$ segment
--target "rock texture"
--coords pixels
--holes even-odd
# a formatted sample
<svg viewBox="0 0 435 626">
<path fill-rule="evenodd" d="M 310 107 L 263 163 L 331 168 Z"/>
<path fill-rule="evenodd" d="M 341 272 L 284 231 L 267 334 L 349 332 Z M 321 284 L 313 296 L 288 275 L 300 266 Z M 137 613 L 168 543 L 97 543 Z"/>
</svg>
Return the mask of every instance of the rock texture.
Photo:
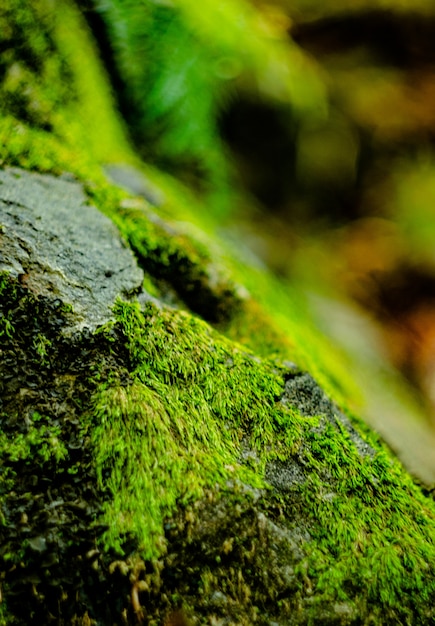
<svg viewBox="0 0 435 626">
<path fill-rule="evenodd" d="M 112 307 L 117 296 L 128 297 L 142 289 L 143 273 L 139 268 L 131 251 L 122 240 L 114 224 L 106 217 L 89 204 L 80 184 L 69 176 L 57 177 L 26 172 L 15 167 L 0 171 L 0 222 L 2 229 L 0 240 L 0 271 L 5 271 L 19 279 L 36 295 L 44 295 L 72 305 L 76 319 L 76 324 L 93 329 L 110 319 Z"/>
</svg>

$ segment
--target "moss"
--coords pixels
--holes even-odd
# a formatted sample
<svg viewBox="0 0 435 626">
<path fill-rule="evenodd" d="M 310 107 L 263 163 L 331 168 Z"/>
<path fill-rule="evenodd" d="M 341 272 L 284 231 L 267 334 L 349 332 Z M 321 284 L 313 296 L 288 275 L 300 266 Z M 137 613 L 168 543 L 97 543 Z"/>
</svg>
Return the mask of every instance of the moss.
<svg viewBox="0 0 435 626">
<path fill-rule="evenodd" d="M 85 151 L 92 154 L 95 160 L 125 157 L 128 152 L 128 145 L 120 122 L 113 110 L 113 100 L 98 61 L 96 49 L 79 12 L 69 0 L 62 0 L 61 6 L 55 11 L 50 3 L 43 0 L 35 0 L 25 6 L 15 0 L 8 0 L 6 9 L 2 14 L 2 32 L 5 36 L 1 62 L 7 73 L 1 89 L 7 95 L 11 95 L 2 102 L 2 110 L 33 128 L 44 129 L 73 145 L 77 140 L 86 141 Z M 44 117 L 35 121 L 34 117 L 42 109 Z M 21 108 L 16 102 L 16 98 L 24 98 Z"/>
<path fill-rule="evenodd" d="M 199 497 L 205 488 L 234 476 L 256 485 L 263 485 L 262 472 L 250 470 L 240 462 L 240 441 L 245 438 L 246 444 L 260 451 L 267 448 L 269 457 L 292 450 L 300 439 L 301 419 L 293 411 L 276 402 L 282 393 L 283 380 L 273 363 L 259 361 L 250 353 L 235 346 L 213 331 L 202 321 L 186 313 L 161 310 L 150 304 L 143 313 L 137 304 L 119 302 L 115 310 L 118 329 L 127 345 L 133 382 L 126 388 L 115 385 L 105 387 L 96 395 L 92 419 L 92 438 L 95 448 L 100 487 L 109 490 L 111 497 L 106 507 L 105 520 L 109 527 L 106 537 L 108 545 L 120 548 L 119 538 L 132 532 L 139 538 L 145 557 L 156 556 L 159 538 L 163 533 L 163 519 L 174 511 L 176 505 Z M 147 513 L 146 519 L 141 512 L 145 509 Z"/>
<path fill-rule="evenodd" d="M 262 353 L 299 361 L 302 366 L 309 367 L 325 384 L 330 384 L 331 371 L 338 370 L 335 376 L 342 389 L 346 370 L 339 367 L 339 359 L 332 348 L 326 348 L 317 335 L 309 336 L 306 311 L 299 318 L 295 301 L 300 299 L 300 293 L 291 299 L 272 294 L 273 290 L 282 291 L 278 283 L 271 287 L 273 280 L 242 264 L 239 273 L 228 270 L 218 257 L 226 254 L 224 244 L 217 251 L 210 238 L 204 243 L 174 223 L 181 218 L 195 221 L 213 232 L 216 226 L 203 211 L 203 207 L 164 174 L 147 171 L 157 182 L 167 199 L 158 217 L 144 201 L 140 207 L 121 203 L 127 194 L 108 184 L 100 168 L 102 161 L 138 162 L 129 148 L 123 127 L 113 108 L 113 100 L 84 21 L 72 3 L 67 0 L 54 12 L 47 1 L 39 0 L 25 5 L 9 0 L 7 10 L 2 15 L 2 29 L 6 44 L 0 60 L 6 71 L 6 79 L 1 88 L 5 93 L 0 121 L 0 163 L 55 173 L 69 171 L 83 181 L 92 200 L 115 221 L 137 254 L 156 287 L 154 294 L 167 290 L 164 283 L 170 281 L 170 288 L 189 309 L 218 325 L 220 331 Z M 45 103 L 41 120 L 34 119 L 35 102 L 39 99 L 32 92 L 33 86 Z M 269 292 L 264 299 L 274 303 L 268 314 L 256 302 L 267 284 Z M 12 98 L 24 90 L 18 88 L 25 80 L 27 100 L 19 106 Z M 247 299 L 239 284 L 252 285 L 254 297 Z M 321 364 L 330 353 L 331 357 L 324 376 Z M 348 384 L 346 394 L 356 396 L 355 388 Z M 13 67 L 20 68 L 15 76 Z"/>
<path fill-rule="evenodd" d="M 307 556 L 298 567 L 301 578 L 314 594 L 312 612 L 314 617 L 322 605 L 328 602 L 353 602 L 362 588 L 366 591 L 361 601 L 377 606 L 373 613 L 373 623 L 430 623 L 434 612 L 427 600 L 435 594 L 435 547 L 433 541 L 435 523 L 433 502 L 426 499 L 401 466 L 387 451 L 373 442 L 376 452 L 374 457 L 367 456 L 361 459 L 344 429 L 330 424 L 320 432 L 310 431 L 306 443 L 307 467 L 313 468 L 307 483 L 299 489 L 299 496 L 305 500 L 313 540 L 307 547 Z M 412 596 L 413 601 L 404 601 Z"/>
<path fill-rule="evenodd" d="M 118 208 L 108 213 L 117 224 L 137 256 L 139 263 L 148 274 L 158 281 L 165 281 L 178 296 L 180 302 L 205 319 L 214 323 L 231 318 L 240 307 L 243 299 L 243 292 L 231 277 L 231 272 L 221 263 L 212 258 L 210 247 L 190 232 L 188 228 L 173 219 L 163 219 L 144 202 L 125 199 Z"/>
<path fill-rule="evenodd" d="M 70 461 L 60 421 L 53 414 L 53 407 L 47 408 L 44 402 L 39 405 L 36 400 L 38 393 L 32 390 L 35 384 L 32 378 L 40 380 L 44 377 L 46 385 L 52 376 L 52 365 L 59 347 L 59 326 L 66 323 L 68 308 L 58 304 L 53 305 L 43 298 L 38 299 L 3 272 L 0 276 L 0 293 L 1 299 L 0 316 L 3 357 L 1 365 L 3 381 L 2 394 L 2 423 L 0 429 L 0 464 L 2 468 L 0 483 L 0 503 L 4 503 L 9 489 L 17 476 L 17 466 L 26 466 L 26 471 L 31 471 L 36 457 L 41 467 L 60 469 L 57 464 Z M 44 395 L 44 384 L 40 392 Z"/>
<path fill-rule="evenodd" d="M 37 0 L 24 4 L 15 0 L 8 0 L 0 18 L 0 27 L 3 38 L 0 64 L 5 75 L 0 87 L 2 95 L 0 129 L 0 163 L 4 165 L 19 165 L 29 169 L 59 173 L 68 170 L 84 180 L 89 176 L 102 180 L 98 165 L 103 160 L 133 160 L 120 120 L 115 115 L 111 94 L 98 61 L 95 48 L 80 14 L 71 2 L 64 0 L 55 9 L 47 0 Z"/>
<path fill-rule="evenodd" d="M 207 233 L 210 229 L 210 220 L 201 221 L 201 209 L 180 191 L 178 196 L 174 196 L 158 211 L 141 199 L 123 198 L 100 186 L 91 192 L 95 201 L 115 222 L 135 252 L 139 263 L 152 280 L 152 294 L 165 300 L 168 287 L 171 293 L 169 303 L 190 310 L 209 322 L 226 337 L 243 344 L 258 354 L 279 361 L 295 361 L 300 367 L 308 369 L 340 404 L 349 403 L 356 409 L 360 400 L 359 391 L 351 376 L 344 356 L 313 327 L 308 308 L 305 304 L 302 290 L 283 284 L 267 272 L 237 260 L 236 251 L 229 243 Z M 180 215 L 205 227 L 202 232 L 179 220 Z M 160 174 L 159 183 L 165 186 L 165 178 Z M 116 200 L 107 202 L 107 194 Z"/>
<path fill-rule="evenodd" d="M 98 492 L 90 442 L 81 422 L 81 416 L 89 407 L 90 399 L 101 379 L 106 380 L 117 359 L 113 346 L 101 334 L 94 338 L 84 331 L 66 339 L 62 333 L 69 320 L 69 307 L 43 297 L 37 297 L 23 285 L 3 274 L 0 278 L 0 319 L 9 321 L 14 332 L 1 335 L 0 374 L 2 385 L 0 424 L 0 578 L 4 600 L 0 605 L 5 624 L 47 623 L 47 615 L 62 615 L 67 623 L 81 623 L 82 606 L 71 589 L 81 589 L 84 580 L 91 580 L 98 599 L 98 584 L 93 566 L 92 549 L 101 531 L 97 521 L 103 496 Z M 100 606 L 102 621 L 108 623 L 106 607 Z M 121 367 L 116 367 L 118 379 L 121 375 Z"/>
<path fill-rule="evenodd" d="M 366 436 L 369 453 L 363 455 L 339 418 L 302 416 L 279 401 L 287 372 L 271 361 L 258 359 L 250 352 L 223 338 L 201 321 L 185 312 L 161 310 L 150 304 L 143 313 L 137 304 L 117 303 L 115 327 L 127 344 L 132 382 L 127 388 L 114 385 L 101 389 L 94 399 L 93 436 L 100 486 L 111 493 L 104 510 L 104 522 L 109 528 L 104 538 L 106 547 L 121 550 L 127 537 L 136 536 L 142 556 L 153 559 L 165 553 L 164 519 L 190 503 L 200 502 L 214 485 L 219 484 L 229 507 L 237 505 L 237 495 L 225 489 L 228 481 L 265 488 L 268 464 L 277 460 L 283 464 L 297 458 L 307 479 L 292 486 L 281 497 L 281 514 L 289 525 L 301 514 L 312 539 L 304 546 L 305 555 L 295 570 L 302 595 L 312 596 L 308 612 L 317 618 L 325 607 L 343 605 L 336 610 L 367 612 L 359 603 L 381 606 L 388 623 L 413 618 L 424 625 L 432 613 L 424 601 L 435 594 L 434 506 L 372 434 Z M 230 585 L 231 574 L 224 569 L 213 574 L 201 568 L 197 575 Z M 240 448 L 255 451 L 253 463 L 242 462 Z M 250 610 L 239 585 L 239 592 L 232 592 L 248 615 Z M 275 497 L 266 491 L 262 505 L 269 508 Z M 273 585 L 267 593 L 273 596 Z"/>
<path fill-rule="evenodd" d="M 5 460 L 8 460 L 14 463 L 18 461 L 34 461 L 35 457 L 39 457 L 39 462 L 44 463 L 53 459 L 56 462 L 63 460 L 68 456 L 66 447 L 60 438 L 61 432 L 60 426 L 51 425 L 48 420 L 35 411 L 30 418 L 31 422 L 30 426 L 25 434 L 19 433 L 10 438 L 3 432 L 0 433 L 0 457 Z"/>
</svg>

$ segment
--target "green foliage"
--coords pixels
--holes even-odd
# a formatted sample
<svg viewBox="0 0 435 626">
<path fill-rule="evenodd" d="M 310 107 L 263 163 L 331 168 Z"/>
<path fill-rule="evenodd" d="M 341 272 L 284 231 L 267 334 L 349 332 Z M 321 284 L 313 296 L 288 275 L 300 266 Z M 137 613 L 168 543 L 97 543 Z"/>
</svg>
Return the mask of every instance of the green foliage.
<svg viewBox="0 0 435 626">
<path fill-rule="evenodd" d="M 223 82 L 210 71 L 214 61 L 213 56 L 186 28 L 179 13 L 173 7 L 150 2 L 119 2 L 116 0 L 98 3 L 110 26 L 117 50 L 122 76 L 127 85 L 126 94 L 134 111 L 130 120 L 136 141 L 141 146 L 144 156 L 176 169 L 179 173 L 196 171 L 200 178 L 204 176 L 208 184 L 223 192 L 228 182 L 228 169 L 216 128 L 218 103 L 223 95 Z"/>
<path fill-rule="evenodd" d="M 157 3 L 147 0 L 97 0 L 96 4 L 106 21 L 114 43 L 120 73 L 126 85 L 126 96 L 132 111 L 129 119 L 136 140 L 145 156 L 173 169 L 196 186 L 206 192 L 209 208 L 219 213 L 229 210 L 231 169 L 228 156 L 219 135 L 218 125 L 221 112 L 238 89 L 248 89 L 259 97 L 290 104 L 299 111 L 309 109 L 312 114 L 318 115 L 324 107 L 323 87 L 313 67 L 300 51 L 279 33 L 271 31 L 261 14 L 245 1 L 195 3 L 191 0 L 180 0 L 173 4 Z"/>
</svg>

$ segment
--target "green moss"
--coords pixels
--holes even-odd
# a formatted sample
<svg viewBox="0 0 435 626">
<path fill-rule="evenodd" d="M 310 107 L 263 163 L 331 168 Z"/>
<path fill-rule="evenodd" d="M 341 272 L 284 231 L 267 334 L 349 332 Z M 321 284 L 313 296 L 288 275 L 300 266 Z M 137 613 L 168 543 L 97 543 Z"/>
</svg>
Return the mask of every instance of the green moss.
<svg viewBox="0 0 435 626">
<path fill-rule="evenodd" d="M 233 247 L 217 235 L 205 234 L 211 230 L 210 219 L 202 220 L 200 208 L 180 190 L 178 196 L 164 176 L 160 174 L 159 184 L 171 190 L 170 199 L 161 210 L 152 209 L 144 200 L 114 196 L 114 201 L 106 199 L 114 192 L 100 186 L 91 192 L 96 203 L 114 220 L 136 254 L 140 265 L 155 280 L 151 286 L 152 295 L 165 298 L 165 288 L 160 281 L 164 281 L 177 296 L 177 307 L 186 307 L 211 323 L 225 336 L 246 346 L 261 356 L 295 362 L 302 368 L 309 370 L 339 404 L 348 403 L 355 409 L 360 401 L 360 395 L 344 356 L 313 327 L 302 291 L 282 283 L 267 272 L 237 260 L 238 256 Z M 179 220 L 180 215 L 205 228 L 202 232 Z"/>
<path fill-rule="evenodd" d="M 62 429 L 58 420 L 50 416 L 42 414 L 35 409 L 31 411 L 27 410 L 21 415 L 23 398 L 32 393 L 24 384 L 10 396 L 7 391 L 7 382 L 3 389 L 3 403 L 9 410 L 1 415 L 0 436 L 0 502 L 2 504 L 17 477 L 16 464 L 21 461 L 29 468 L 33 467 L 36 457 L 41 466 L 46 464 L 55 466 L 68 458 L 68 451 L 62 439 Z M 50 332 L 49 311 L 43 300 L 39 301 L 3 272 L 0 275 L 0 335 L 5 353 L 12 352 L 20 362 L 22 368 L 27 372 L 33 369 L 44 370 L 47 376 L 50 371 L 52 344 L 48 336 Z M 6 380 L 10 380 L 14 367 L 18 370 L 17 360 L 12 359 L 2 372 Z M 67 312 L 67 307 L 57 307 L 56 316 L 60 321 Z M 20 371 L 15 371 L 17 386 L 20 375 L 27 376 Z M 27 345 L 24 357 L 23 344 Z M 12 429 L 9 422 L 15 425 Z"/>
<path fill-rule="evenodd" d="M 206 488 L 236 477 L 257 485 L 262 484 L 262 470 L 267 456 L 276 456 L 294 450 L 300 440 L 302 419 L 277 401 L 282 392 L 283 380 L 273 363 L 262 361 L 221 337 L 202 321 L 186 313 L 160 310 L 150 304 L 143 314 L 138 305 L 119 302 L 116 308 L 117 328 L 121 332 L 128 349 L 133 380 L 130 386 L 111 385 L 97 393 L 92 419 L 92 438 L 95 447 L 100 486 L 109 490 L 111 496 L 106 508 L 105 521 L 110 528 L 106 536 L 109 545 L 119 545 L 119 537 L 132 532 L 140 539 L 145 556 L 156 555 L 158 536 L 163 534 L 163 519 L 174 511 L 176 503 L 198 498 Z M 240 464 L 240 444 L 242 440 L 259 453 L 259 467 L 252 471 Z"/>
<path fill-rule="evenodd" d="M 287 459 L 302 453 L 306 482 L 293 488 L 290 495 L 283 498 L 283 509 L 294 515 L 295 501 L 299 502 L 298 511 L 303 511 L 312 539 L 305 547 L 306 556 L 297 569 L 302 588 L 314 595 L 311 609 L 314 616 L 327 603 L 345 603 L 350 608 L 356 595 L 362 601 L 380 606 L 389 619 L 407 620 L 412 614 L 425 623 L 431 611 L 423 602 L 435 592 L 434 506 L 421 493 L 403 469 L 378 442 L 376 436 L 367 436 L 374 453 L 362 456 L 343 424 L 302 417 L 277 402 L 283 391 L 283 373 L 271 362 L 258 360 L 249 352 L 224 339 L 201 321 L 187 313 L 159 310 L 151 304 L 143 314 L 137 305 L 119 302 L 116 309 L 117 327 L 127 345 L 133 382 L 128 386 L 113 385 L 100 391 L 95 399 L 93 441 L 101 486 L 109 490 L 110 498 L 105 508 L 104 521 L 110 528 L 106 535 L 106 546 L 121 548 L 127 535 L 132 534 L 139 540 L 143 556 L 156 557 L 163 549 L 163 521 L 180 504 L 199 499 L 207 488 L 238 479 L 256 486 L 262 486 L 266 462 L 274 458 Z M 256 463 L 249 468 L 240 464 L 240 445 L 256 450 Z M 403 604 L 404 593 L 423 600 L 418 608 Z"/>
<path fill-rule="evenodd" d="M 226 267 L 212 256 L 212 246 L 206 244 L 207 240 L 204 235 L 193 234 L 193 228 L 172 219 L 163 219 L 144 202 L 126 199 L 119 206 L 107 213 L 115 222 L 137 256 L 139 263 L 145 271 L 156 279 L 166 281 L 178 295 L 180 302 L 205 319 L 212 322 L 230 318 L 241 305 L 243 296 L 240 288 L 232 278 L 231 273 Z"/>
<path fill-rule="evenodd" d="M 435 546 L 433 540 L 435 529 L 435 510 L 432 502 L 426 498 L 412 481 L 398 461 L 374 441 L 375 456 L 360 457 L 344 428 L 328 425 L 320 432 L 308 431 L 306 442 L 306 461 L 312 471 L 305 485 L 299 488 L 300 496 L 305 502 L 313 541 L 307 545 L 307 556 L 297 568 L 303 585 L 314 593 L 312 612 L 316 615 L 320 607 L 329 602 L 353 602 L 363 588 L 366 603 L 376 605 L 373 615 L 374 623 L 400 623 L 427 624 L 433 617 L 433 609 L 429 601 L 435 592 Z M 403 601 L 408 596 L 418 599 L 417 604 Z"/>
<path fill-rule="evenodd" d="M 374 454 L 361 455 L 345 427 L 337 420 L 335 424 L 322 418 L 302 417 L 276 401 L 282 396 L 284 371 L 269 361 L 256 359 L 250 352 L 223 338 L 200 320 L 186 313 L 160 310 L 151 304 L 143 314 L 137 305 L 118 302 L 115 327 L 127 343 L 132 381 L 128 386 L 116 384 L 103 388 L 94 399 L 93 442 L 101 487 L 110 491 L 103 518 L 109 528 L 105 537 L 106 545 L 121 550 L 127 535 L 136 536 L 143 556 L 156 557 L 163 551 L 163 522 L 179 505 L 200 499 L 205 491 L 219 483 L 223 489 L 229 479 L 264 487 L 264 472 L 267 462 L 276 459 L 286 460 L 299 455 L 308 479 L 303 484 L 295 485 L 282 500 L 284 515 L 303 514 L 312 539 L 305 547 L 306 555 L 297 569 L 301 587 L 313 595 L 312 610 L 314 616 L 324 604 L 342 602 L 350 606 L 365 588 L 366 601 L 382 606 L 390 618 L 404 619 L 413 612 L 423 620 L 429 608 L 400 608 L 402 595 L 429 597 L 435 592 L 434 506 L 421 493 L 397 461 L 393 460 L 373 435 L 366 435 Z M 240 446 L 256 451 L 254 464 L 243 466 L 240 456 Z"/>
<path fill-rule="evenodd" d="M 233 250 L 232 266 L 234 282 L 245 285 L 250 295 L 229 319 L 218 325 L 219 330 L 232 339 L 243 343 L 258 354 L 276 358 L 281 361 L 292 361 L 301 369 L 308 370 L 330 396 L 341 406 L 350 406 L 354 412 L 361 408 L 362 401 L 361 392 L 352 376 L 352 371 L 346 355 L 342 352 L 315 327 L 303 289 L 289 283 L 284 283 L 264 269 L 245 264 Z"/>
<path fill-rule="evenodd" d="M 295 302 L 301 295 L 288 298 L 271 278 L 241 264 L 236 274 L 230 267 L 233 263 L 222 257 L 232 256 L 233 251 L 224 244 L 216 246 L 216 225 L 188 192 L 166 175 L 147 169 L 147 175 L 154 179 L 166 199 L 160 211 L 154 211 L 142 200 L 139 207 L 125 201 L 127 194 L 108 183 L 99 166 L 104 161 L 137 162 L 128 145 L 122 124 L 114 111 L 112 97 L 85 23 L 73 4 L 66 0 L 55 11 L 48 0 L 39 0 L 26 4 L 9 0 L 0 22 L 6 49 L 0 54 L 0 65 L 5 69 L 6 77 L 0 89 L 3 94 L 0 121 L 0 165 L 13 165 L 58 174 L 67 170 L 82 181 L 95 204 L 115 221 L 154 283 L 153 296 L 164 295 L 165 287 L 159 281 L 168 282 L 181 304 L 218 326 L 220 331 L 265 355 L 274 355 L 295 360 L 329 384 L 331 371 L 336 370 L 335 378 L 350 397 L 356 389 L 345 385 L 346 369 L 339 366 L 339 359 L 331 348 L 325 349 L 317 334 L 310 335 L 306 311 L 299 315 Z M 194 221 L 214 235 L 203 240 L 176 223 L 181 219 Z M 264 290 L 271 309 L 267 314 L 263 306 L 255 303 Z M 247 298 L 239 284 L 251 285 L 254 298 Z M 321 364 L 329 354 L 330 366 L 323 368 Z"/>
<path fill-rule="evenodd" d="M 44 424 L 44 418 L 35 412 L 32 417 L 32 423 L 25 434 L 19 433 L 10 438 L 4 433 L 0 431 L 0 458 L 13 462 L 22 461 L 33 463 L 36 455 L 42 463 L 52 460 L 56 462 L 63 460 L 67 457 L 67 450 L 60 438 L 61 432 L 61 427 L 50 424 L 46 417 Z M 39 422 L 36 426 L 35 422 Z"/>
<path fill-rule="evenodd" d="M 93 417 L 93 437 L 100 482 L 110 493 L 103 519 L 109 528 L 105 538 L 107 547 L 122 549 L 122 543 L 130 533 L 138 539 L 143 556 L 156 557 L 165 550 L 162 540 L 164 519 L 175 511 L 176 506 L 200 499 L 208 489 L 218 484 L 224 489 L 228 479 L 264 487 L 264 471 L 267 461 L 278 458 L 284 461 L 299 454 L 308 479 L 303 484 L 295 485 L 281 500 L 282 515 L 291 521 L 295 515 L 303 515 L 312 539 L 305 546 L 306 555 L 296 570 L 301 590 L 312 595 L 311 613 L 317 618 L 325 605 L 343 603 L 347 608 L 367 613 L 367 606 L 355 606 L 355 602 L 377 605 L 378 619 L 419 620 L 413 623 L 427 623 L 432 609 L 425 604 L 435 591 L 434 506 L 421 493 L 397 461 L 393 460 L 373 435 L 367 437 L 374 455 L 361 456 L 344 425 L 310 417 L 303 418 L 277 402 L 283 391 L 283 373 L 270 362 L 257 360 L 251 353 L 222 338 L 201 321 L 187 313 L 159 310 L 151 304 L 143 314 L 137 305 L 118 302 L 116 329 L 124 337 L 128 350 L 132 380 L 129 386 L 112 385 L 97 393 Z M 240 446 L 256 450 L 256 462 L 248 468 L 240 465 Z M 421 600 L 418 607 L 402 601 L 406 594 Z M 236 506 L 237 494 L 226 493 L 226 497 Z M 224 569 L 219 580 L 227 580 Z M 215 583 L 214 573 L 208 583 Z"/>
<path fill-rule="evenodd" d="M 91 178 L 98 177 L 98 164 L 105 160 L 133 160 L 121 123 L 114 111 L 113 99 L 83 18 L 71 2 L 64 0 L 55 7 L 46 0 L 35 0 L 24 4 L 16 0 L 7 0 L 0 17 L 0 29 L 3 38 L 0 64 L 5 76 L 0 87 L 1 99 L 0 114 L 0 163 L 4 165 L 19 165 L 26 168 L 57 173 L 69 171 L 84 179 L 91 174 Z"/>
</svg>

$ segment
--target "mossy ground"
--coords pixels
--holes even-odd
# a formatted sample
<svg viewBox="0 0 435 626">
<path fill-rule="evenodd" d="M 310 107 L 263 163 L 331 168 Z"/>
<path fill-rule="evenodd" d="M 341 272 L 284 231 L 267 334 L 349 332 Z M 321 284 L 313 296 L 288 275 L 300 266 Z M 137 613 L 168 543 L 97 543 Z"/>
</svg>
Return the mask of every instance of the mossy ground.
<svg viewBox="0 0 435 626">
<path fill-rule="evenodd" d="M 137 163 L 112 107 L 111 98 L 86 28 L 73 4 L 63 0 L 53 13 L 45 0 L 24 4 L 9 0 L 0 19 L 5 43 L 0 59 L 4 74 L 0 123 L 1 163 L 55 173 L 70 171 L 85 185 L 91 201 L 115 221 L 147 273 L 146 286 L 159 300 L 177 302 L 178 308 L 117 302 L 113 322 L 94 335 L 79 335 L 66 348 L 59 329 L 68 322 L 66 312 L 30 295 L 24 286 L 3 279 L 1 328 L 3 384 L 1 481 L 3 511 L 1 557 L 9 614 L 0 603 L 0 623 L 43 623 L 49 614 L 59 623 L 91 623 L 91 619 L 136 621 L 146 604 L 148 623 L 163 623 L 165 616 L 181 605 L 202 624 L 226 614 L 240 624 L 287 618 L 295 623 L 321 623 L 432 624 L 435 587 L 435 507 L 370 431 L 359 425 L 375 454 L 362 456 L 340 421 L 302 415 L 280 401 L 288 378 L 296 374 L 282 362 L 292 360 L 309 369 L 335 399 L 350 399 L 351 382 L 335 353 L 309 326 L 297 293 L 282 295 L 276 282 L 259 270 L 218 261 L 207 238 L 198 237 L 177 222 L 195 215 L 195 202 L 162 174 L 156 176 L 167 200 L 158 210 L 108 183 L 100 167 L 104 160 Z M 296 519 L 310 535 L 295 563 L 293 578 L 283 583 L 278 565 L 270 568 L 272 556 L 258 520 L 260 511 L 285 528 L 293 528 Z M 267 470 L 271 463 L 291 464 L 297 462 L 305 477 L 281 492 L 266 486 Z M 212 512 L 226 510 L 228 526 L 216 525 Z M 269 307 L 258 304 L 252 293 L 266 292 Z M 210 221 L 197 216 L 196 221 L 210 227 Z M 252 295 L 239 288 L 246 283 Z"/>
</svg>

